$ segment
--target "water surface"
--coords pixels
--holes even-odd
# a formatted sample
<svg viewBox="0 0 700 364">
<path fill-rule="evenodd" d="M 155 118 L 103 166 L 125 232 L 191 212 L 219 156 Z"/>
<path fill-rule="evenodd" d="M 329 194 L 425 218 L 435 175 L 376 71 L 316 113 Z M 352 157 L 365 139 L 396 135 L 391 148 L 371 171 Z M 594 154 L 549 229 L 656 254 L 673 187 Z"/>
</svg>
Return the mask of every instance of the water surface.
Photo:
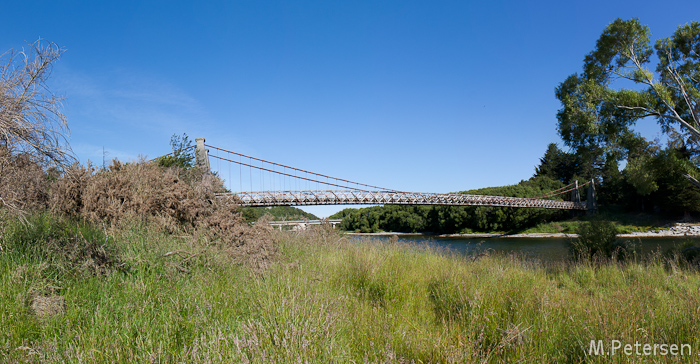
<svg viewBox="0 0 700 364">
<path fill-rule="evenodd" d="M 506 238 L 498 237 L 490 238 L 438 237 L 426 235 L 400 235 L 399 241 L 420 245 L 429 245 L 446 249 L 452 251 L 465 254 L 477 252 L 490 251 L 507 254 L 513 253 L 522 256 L 527 259 L 537 260 L 545 262 L 555 262 L 564 260 L 569 256 L 568 245 L 573 238 Z M 619 238 L 625 241 L 629 241 L 636 245 L 644 256 L 657 252 L 663 253 L 668 250 L 692 239 L 696 244 L 700 246 L 700 238 L 670 237 Z M 389 240 L 390 236 L 375 236 L 374 239 Z"/>
</svg>

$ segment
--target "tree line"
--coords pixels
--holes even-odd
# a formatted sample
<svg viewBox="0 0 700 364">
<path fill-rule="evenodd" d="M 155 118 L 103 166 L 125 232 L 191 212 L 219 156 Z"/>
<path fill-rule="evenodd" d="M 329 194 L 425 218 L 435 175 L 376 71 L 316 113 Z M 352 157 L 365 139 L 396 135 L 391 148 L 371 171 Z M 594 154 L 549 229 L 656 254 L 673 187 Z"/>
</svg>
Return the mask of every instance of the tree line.
<svg viewBox="0 0 700 364">
<path fill-rule="evenodd" d="M 536 225 L 540 223 L 559 220 L 568 216 L 568 212 L 560 210 L 529 208 L 470 206 L 387 205 L 359 209 L 347 208 L 331 216 L 332 219 L 343 219 L 339 227 L 347 231 L 369 232 L 385 231 L 416 232 L 431 232 L 443 234 L 456 233 L 466 233 L 474 231 L 513 231 Z M 517 197 L 537 197 L 564 186 L 564 184 L 547 176 L 534 176 L 515 185 L 487 188 L 458 192 L 464 194 L 472 194 Z M 563 199 L 559 195 L 556 199 Z"/>
</svg>

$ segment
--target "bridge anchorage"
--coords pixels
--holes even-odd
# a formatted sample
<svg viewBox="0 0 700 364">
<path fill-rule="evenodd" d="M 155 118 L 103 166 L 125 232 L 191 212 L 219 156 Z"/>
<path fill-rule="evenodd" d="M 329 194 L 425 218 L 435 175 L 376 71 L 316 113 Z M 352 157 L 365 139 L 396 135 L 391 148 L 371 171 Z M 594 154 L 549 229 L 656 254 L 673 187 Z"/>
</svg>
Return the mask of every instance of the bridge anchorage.
<svg viewBox="0 0 700 364">
<path fill-rule="evenodd" d="M 204 138 L 196 138 L 196 165 L 209 171 L 215 166 L 210 163 L 210 158 L 216 160 L 218 175 L 224 179 L 228 171 L 227 188 L 233 191 L 235 186 L 234 175 L 238 178 L 238 192 L 220 193 L 218 197 L 232 199 L 241 206 L 267 206 L 344 205 L 379 205 L 383 204 L 404 205 L 490 206 L 558 209 L 595 211 L 597 207 L 593 179 L 579 186 L 578 181 L 538 197 L 526 198 L 448 193 L 424 193 L 399 191 L 361 183 L 325 175 L 245 155 L 206 144 Z M 571 192 L 571 201 L 552 200 L 548 198 Z M 588 186 L 588 201 L 581 201 L 579 189 Z M 220 163 L 224 163 L 223 170 Z"/>
</svg>

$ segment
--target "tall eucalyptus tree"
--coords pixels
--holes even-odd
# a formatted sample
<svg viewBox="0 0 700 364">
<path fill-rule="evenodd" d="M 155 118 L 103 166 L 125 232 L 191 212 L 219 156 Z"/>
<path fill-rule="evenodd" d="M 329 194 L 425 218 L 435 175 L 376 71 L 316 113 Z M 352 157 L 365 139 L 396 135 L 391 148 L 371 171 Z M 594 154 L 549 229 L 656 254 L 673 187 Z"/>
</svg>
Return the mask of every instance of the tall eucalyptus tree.
<svg viewBox="0 0 700 364">
<path fill-rule="evenodd" d="M 558 130 L 566 144 L 578 150 L 599 150 L 601 155 L 626 156 L 629 160 L 635 157 L 629 154 L 632 145 L 638 145 L 639 137 L 630 127 L 642 119 L 655 118 L 665 132 L 676 129 L 681 132 L 689 142 L 700 145 L 700 23 L 696 22 L 680 26 L 671 37 L 658 39 L 652 47 L 649 28 L 640 24 L 638 19 L 625 20 L 617 19 L 606 27 L 596 44 L 595 49 L 584 58 L 583 73 L 571 75 L 556 88 L 556 95 L 563 105 L 558 114 Z M 699 187 L 697 167 L 685 172 L 686 178 Z"/>
</svg>

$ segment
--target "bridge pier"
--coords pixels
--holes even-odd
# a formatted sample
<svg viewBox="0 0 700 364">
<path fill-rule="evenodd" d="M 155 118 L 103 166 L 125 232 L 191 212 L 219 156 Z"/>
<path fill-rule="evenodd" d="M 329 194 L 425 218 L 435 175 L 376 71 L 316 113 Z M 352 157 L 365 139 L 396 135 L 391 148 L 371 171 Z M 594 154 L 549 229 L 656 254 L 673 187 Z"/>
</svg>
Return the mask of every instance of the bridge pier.
<svg viewBox="0 0 700 364">
<path fill-rule="evenodd" d="M 590 179 L 588 188 L 586 204 L 587 208 L 586 214 L 589 215 L 595 214 L 597 211 L 597 197 L 596 195 L 594 179 L 592 178 Z"/>
<path fill-rule="evenodd" d="M 210 166 L 209 162 L 208 151 L 205 146 L 205 138 L 195 138 L 196 143 L 195 166 L 203 170 L 204 172 L 209 173 L 210 171 Z"/>
<path fill-rule="evenodd" d="M 573 188 L 571 191 L 571 201 L 575 203 L 581 203 L 581 199 L 579 189 L 578 179 L 573 182 Z M 580 211 L 570 210 L 570 215 L 572 218 L 581 215 Z"/>
<path fill-rule="evenodd" d="M 578 180 L 575 180 L 574 183 L 573 189 L 571 193 L 571 201 L 574 202 L 581 202 L 580 194 L 578 188 L 579 190 Z"/>
</svg>

